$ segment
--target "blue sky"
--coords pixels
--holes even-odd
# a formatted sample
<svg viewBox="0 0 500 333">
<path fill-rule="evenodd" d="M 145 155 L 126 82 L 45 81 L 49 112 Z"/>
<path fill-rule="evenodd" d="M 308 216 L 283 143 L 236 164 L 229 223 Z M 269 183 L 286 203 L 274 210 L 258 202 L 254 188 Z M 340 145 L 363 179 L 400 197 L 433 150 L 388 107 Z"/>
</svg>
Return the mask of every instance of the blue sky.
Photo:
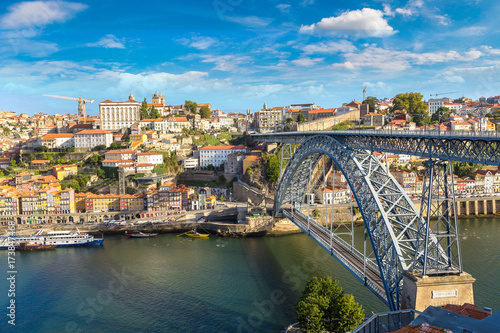
<svg viewBox="0 0 500 333">
<path fill-rule="evenodd" d="M 131 91 L 140 102 L 157 91 L 164 94 L 167 104 L 181 104 L 187 99 L 203 103 L 210 102 L 214 108 L 230 111 L 259 110 L 265 101 L 269 107 L 313 102 L 326 108 L 335 107 L 354 99 L 361 100 L 363 87 L 367 85 L 367 95 L 382 98 L 409 91 L 422 92 L 427 100 L 430 94 L 452 92 L 449 97 L 467 96 L 473 98 L 500 94 L 500 30 L 498 23 L 499 2 L 486 0 L 440 1 L 411 0 L 387 1 L 271 0 L 137 1 L 92 0 L 88 1 L 2 1 L 0 5 L 0 109 L 22 113 L 76 113 L 76 102 L 41 97 L 42 94 L 82 97 L 95 100 L 94 104 L 87 105 L 88 114 L 98 114 L 98 102 L 107 99 L 118 101 L 126 100 Z"/>
</svg>

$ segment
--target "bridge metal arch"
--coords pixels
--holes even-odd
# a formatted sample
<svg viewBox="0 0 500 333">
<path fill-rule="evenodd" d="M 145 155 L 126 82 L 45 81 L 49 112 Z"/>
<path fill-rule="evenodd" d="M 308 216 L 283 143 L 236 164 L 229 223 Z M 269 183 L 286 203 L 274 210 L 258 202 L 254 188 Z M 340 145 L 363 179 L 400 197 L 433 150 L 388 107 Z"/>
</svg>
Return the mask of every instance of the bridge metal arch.
<svg viewBox="0 0 500 333">
<path fill-rule="evenodd" d="M 301 144 L 288 164 L 278 186 L 275 201 L 275 211 L 278 215 L 283 204 L 290 202 L 301 206 L 304 201 L 311 175 L 311 167 L 316 165 L 324 154 L 329 156 L 343 173 L 350 187 L 361 213 L 370 239 L 386 294 L 386 300 L 390 309 L 399 309 L 400 302 L 402 273 L 411 268 L 417 251 L 416 237 L 420 218 L 419 212 L 399 184 L 393 177 L 371 153 L 363 150 L 350 149 L 330 136 L 318 135 L 308 139 Z"/>
</svg>

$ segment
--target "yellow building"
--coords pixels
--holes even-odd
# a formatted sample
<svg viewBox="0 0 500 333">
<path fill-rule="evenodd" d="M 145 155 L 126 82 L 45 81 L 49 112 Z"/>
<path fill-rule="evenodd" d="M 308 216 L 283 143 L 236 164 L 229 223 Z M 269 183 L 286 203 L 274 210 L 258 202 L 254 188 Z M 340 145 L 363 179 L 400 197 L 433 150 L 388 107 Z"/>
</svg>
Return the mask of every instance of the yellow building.
<svg viewBox="0 0 500 333">
<path fill-rule="evenodd" d="M 206 207 L 207 209 L 211 209 L 214 208 L 216 201 L 216 197 L 217 196 L 213 195 L 207 198 L 206 199 Z"/>
<path fill-rule="evenodd" d="M 119 211 L 120 209 L 120 195 L 113 195 L 107 194 L 109 195 L 89 195 L 86 199 L 86 211 L 91 212 L 98 212 Z"/>
<path fill-rule="evenodd" d="M 86 199 L 89 195 L 89 193 L 76 193 L 75 196 L 75 206 L 76 212 L 85 212 L 86 210 Z"/>
<path fill-rule="evenodd" d="M 78 171 L 78 167 L 76 165 L 72 164 L 73 165 L 58 165 L 54 166 L 52 170 L 53 172 L 53 176 L 55 177 L 60 181 L 71 175 L 77 175 Z"/>
<path fill-rule="evenodd" d="M 147 135 L 145 134 L 130 134 L 129 139 L 130 137 L 131 145 L 136 145 L 141 144 L 147 141 Z"/>
</svg>

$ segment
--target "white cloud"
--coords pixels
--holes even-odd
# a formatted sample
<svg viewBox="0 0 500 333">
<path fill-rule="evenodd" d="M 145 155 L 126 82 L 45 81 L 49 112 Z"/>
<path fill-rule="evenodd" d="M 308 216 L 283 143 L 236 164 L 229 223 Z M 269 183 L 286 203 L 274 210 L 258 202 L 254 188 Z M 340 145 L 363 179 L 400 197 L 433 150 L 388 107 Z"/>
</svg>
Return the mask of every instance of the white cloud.
<svg viewBox="0 0 500 333">
<path fill-rule="evenodd" d="M 314 58 L 304 57 L 291 61 L 291 62 L 298 66 L 308 67 L 316 64 L 323 61 L 325 59 L 323 58 Z"/>
<path fill-rule="evenodd" d="M 362 86 L 364 87 L 365 85 L 368 89 L 377 90 L 381 90 L 385 91 L 388 90 L 387 84 L 385 82 L 379 81 L 377 82 L 363 82 Z"/>
<path fill-rule="evenodd" d="M 307 54 L 320 53 L 328 54 L 341 53 L 353 52 L 357 50 L 356 46 L 350 41 L 346 40 L 338 40 L 340 41 L 319 42 L 321 43 L 311 44 L 301 47 L 302 51 Z"/>
<path fill-rule="evenodd" d="M 9 57 L 19 55 L 28 55 L 35 58 L 39 58 L 48 56 L 60 50 L 59 49 L 58 45 L 54 43 L 34 40 L 16 36 L 9 36 L 4 39 L 0 39 L 0 56 Z"/>
<path fill-rule="evenodd" d="M 435 20 L 437 20 L 438 23 L 445 26 L 449 25 L 452 22 L 446 14 L 444 15 L 432 15 L 431 18 Z"/>
<path fill-rule="evenodd" d="M 277 8 L 283 13 L 288 13 L 290 9 L 291 5 L 289 4 L 279 4 L 275 7 Z"/>
<path fill-rule="evenodd" d="M 113 48 L 124 49 L 125 47 L 122 41 L 115 36 L 116 35 L 108 34 L 100 39 L 98 42 L 85 44 L 86 46 L 90 47 L 94 47 Z"/>
<path fill-rule="evenodd" d="M 194 36 L 190 38 L 182 38 L 178 40 L 182 45 L 192 47 L 200 50 L 204 50 L 209 48 L 210 47 L 219 43 L 218 39 L 210 37 L 200 36 Z"/>
<path fill-rule="evenodd" d="M 326 31 L 340 33 L 344 34 L 353 33 L 359 36 L 361 31 L 367 37 L 385 37 L 393 35 L 396 31 L 392 27 L 388 25 L 387 20 L 383 18 L 384 14 L 382 11 L 369 8 L 364 8 L 360 10 L 347 11 L 336 17 L 323 18 L 320 22 L 308 26 L 303 24 L 300 29 L 300 32 L 308 33 L 315 31 Z"/>
<path fill-rule="evenodd" d="M 485 54 L 475 49 L 471 49 L 461 54 L 455 50 L 431 52 L 420 53 L 416 53 L 408 51 L 401 51 L 384 49 L 374 45 L 370 45 L 358 53 L 351 52 L 342 55 L 347 60 L 342 63 L 336 63 L 332 65 L 333 68 L 342 69 L 353 69 L 370 68 L 373 70 L 383 72 L 396 72 L 405 70 L 415 65 L 431 65 L 437 63 L 445 63 L 453 61 L 469 61 L 477 59 Z"/>
<path fill-rule="evenodd" d="M 383 7 L 384 11 L 384 15 L 387 16 L 394 17 L 395 15 L 395 14 L 391 9 L 389 5 L 385 4 L 384 5 Z"/>
<path fill-rule="evenodd" d="M 488 54 L 495 55 L 500 55 L 500 49 L 493 49 L 491 46 L 483 45 L 482 44 L 481 49 Z"/>
<path fill-rule="evenodd" d="M 335 63 L 331 65 L 332 68 L 339 69 L 356 70 L 356 67 L 349 61 L 347 61 L 343 63 Z"/>
<path fill-rule="evenodd" d="M 227 71 L 232 72 L 241 71 L 241 68 L 239 68 L 239 64 L 248 63 L 253 59 L 251 57 L 245 56 L 226 55 L 222 56 L 202 55 L 201 58 L 202 58 L 201 62 L 206 63 L 212 63 L 216 65 L 212 70 Z"/>
<path fill-rule="evenodd" d="M 263 28 L 269 25 L 274 20 L 271 18 L 265 18 L 254 16 L 241 17 L 241 16 L 238 17 L 234 16 L 236 17 L 227 16 L 226 19 L 228 21 L 237 23 L 247 27 L 256 28 Z"/>
<path fill-rule="evenodd" d="M 413 15 L 414 12 L 410 9 L 406 8 L 397 8 L 395 11 L 395 12 L 404 16 L 409 16 Z"/>
<path fill-rule="evenodd" d="M 299 4 L 302 6 L 306 6 L 314 4 L 314 1 L 316 0 L 304 0 Z"/>
<path fill-rule="evenodd" d="M 7 8 L 9 12 L 0 19 L 0 26 L 4 29 L 15 29 L 35 27 L 40 27 L 54 23 L 62 23 L 72 18 L 79 12 L 85 10 L 88 6 L 85 4 L 72 2 L 58 1 L 24 1 L 12 5 Z"/>
<path fill-rule="evenodd" d="M 473 26 L 469 27 L 465 27 L 457 30 L 453 32 L 453 35 L 462 37 L 465 36 L 477 36 L 484 35 L 487 31 L 488 29 L 484 26 Z"/>
</svg>

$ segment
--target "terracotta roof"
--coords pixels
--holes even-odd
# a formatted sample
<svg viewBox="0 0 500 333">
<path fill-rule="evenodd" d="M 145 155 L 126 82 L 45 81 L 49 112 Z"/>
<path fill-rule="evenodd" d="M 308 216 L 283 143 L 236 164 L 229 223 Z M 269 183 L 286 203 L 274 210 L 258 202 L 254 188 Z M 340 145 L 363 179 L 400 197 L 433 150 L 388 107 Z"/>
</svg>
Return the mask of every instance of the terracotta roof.
<svg viewBox="0 0 500 333">
<path fill-rule="evenodd" d="M 473 304 L 467 303 L 465 303 L 461 306 L 449 304 L 443 306 L 443 309 L 469 317 L 476 319 L 481 320 L 489 316 L 491 314 L 483 311 L 477 310 L 478 306 Z"/>
<path fill-rule="evenodd" d="M 146 152 L 142 153 L 137 153 L 137 155 L 145 156 L 148 155 L 163 155 L 162 153 Z"/>
<path fill-rule="evenodd" d="M 154 164 L 147 163 L 143 163 L 141 164 L 137 164 L 137 167 L 152 166 L 154 167 Z"/>
<path fill-rule="evenodd" d="M 48 140 L 58 138 L 70 138 L 74 137 L 74 134 L 70 133 L 56 133 L 58 134 L 52 133 L 54 134 L 47 134 L 42 137 L 42 140 Z"/>
<path fill-rule="evenodd" d="M 85 130 L 75 133 L 75 135 L 95 134 L 112 134 L 111 132 L 103 130 L 97 129 L 94 130 Z"/>
<path fill-rule="evenodd" d="M 31 164 L 41 164 L 48 163 L 51 161 L 49 160 L 33 160 L 32 159 Z"/>
<path fill-rule="evenodd" d="M 336 113 L 336 109 L 315 109 L 317 110 L 313 110 L 309 111 L 309 114 L 326 113 Z"/>
<path fill-rule="evenodd" d="M 247 147 L 243 145 L 232 146 L 228 145 L 229 146 L 207 146 L 200 149 L 203 150 L 222 150 L 239 149 L 247 149 Z"/>
<path fill-rule="evenodd" d="M 122 150 L 124 151 L 117 150 L 114 150 L 106 152 L 106 154 L 125 154 L 136 153 L 136 151 L 134 150 Z"/>
<path fill-rule="evenodd" d="M 135 161 L 131 160 L 103 160 L 102 163 L 119 163 L 123 162 L 123 163 L 127 162 L 128 163 L 132 162 L 132 163 Z"/>
</svg>

